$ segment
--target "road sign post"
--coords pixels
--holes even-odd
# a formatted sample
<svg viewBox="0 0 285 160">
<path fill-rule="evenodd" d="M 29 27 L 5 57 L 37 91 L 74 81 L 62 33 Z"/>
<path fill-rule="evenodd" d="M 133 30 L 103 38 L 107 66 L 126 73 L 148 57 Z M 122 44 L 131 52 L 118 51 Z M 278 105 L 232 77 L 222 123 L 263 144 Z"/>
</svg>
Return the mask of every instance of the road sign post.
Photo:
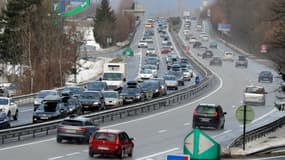
<svg viewBox="0 0 285 160">
<path fill-rule="evenodd" d="M 243 105 L 239 107 L 236 111 L 236 117 L 239 123 L 243 124 L 243 150 L 245 150 L 245 145 L 246 129 L 246 124 L 248 124 L 252 122 L 254 118 L 254 112 L 252 108 L 252 107 L 245 105 Z"/>
</svg>

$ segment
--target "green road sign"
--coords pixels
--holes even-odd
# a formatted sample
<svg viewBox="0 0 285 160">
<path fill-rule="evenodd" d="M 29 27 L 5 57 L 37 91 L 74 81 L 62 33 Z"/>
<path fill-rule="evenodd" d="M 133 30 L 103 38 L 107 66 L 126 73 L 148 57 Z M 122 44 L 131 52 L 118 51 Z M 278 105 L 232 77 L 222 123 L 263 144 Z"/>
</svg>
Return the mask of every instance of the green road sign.
<svg viewBox="0 0 285 160">
<path fill-rule="evenodd" d="M 235 114 L 236 118 L 237 119 L 239 123 L 243 125 L 244 121 L 244 110 L 245 106 L 243 105 L 241 106 L 237 109 Z M 246 124 L 247 124 L 251 123 L 254 119 L 254 112 L 252 108 L 253 107 L 247 106 L 246 107 L 246 116 L 245 114 L 246 120 Z"/>
<path fill-rule="evenodd" d="M 134 54 L 134 53 L 133 49 L 129 48 L 126 48 L 123 52 L 122 54 L 126 56 L 133 56 Z"/>
<path fill-rule="evenodd" d="M 184 154 L 189 155 L 191 160 L 220 160 L 220 145 L 216 142 L 212 138 L 202 131 L 198 129 L 195 129 L 192 131 L 185 137 L 184 142 Z"/>
<path fill-rule="evenodd" d="M 91 2 L 90 1 L 92 0 L 85 0 L 85 2 L 78 6 L 70 10 L 66 11 L 63 13 L 61 14 L 65 17 L 67 17 L 75 15 L 81 12 L 89 7 Z"/>
</svg>

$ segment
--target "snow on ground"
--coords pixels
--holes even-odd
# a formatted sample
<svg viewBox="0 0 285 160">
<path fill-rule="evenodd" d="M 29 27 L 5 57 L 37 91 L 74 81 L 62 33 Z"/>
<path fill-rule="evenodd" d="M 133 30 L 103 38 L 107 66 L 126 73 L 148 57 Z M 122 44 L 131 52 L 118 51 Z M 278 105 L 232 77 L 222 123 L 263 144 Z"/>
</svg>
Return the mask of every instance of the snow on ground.
<svg viewBox="0 0 285 160">
<path fill-rule="evenodd" d="M 79 60 L 78 63 L 77 67 L 78 71 L 76 79 L 77 79 L 77 84 L 83 83 L 87 81 L 95 78 L 99 76 L 103 71 L 103 66 L 105 62 L 108 62 L 112 59 L 110 58 L 97 58 L 96 61 L 89 61 L 82 59 Z M 68 76 L 67 80 L 66 85 L 75 85 L 74 80 L 74 74 L 72 74 Z"/>
</svg>

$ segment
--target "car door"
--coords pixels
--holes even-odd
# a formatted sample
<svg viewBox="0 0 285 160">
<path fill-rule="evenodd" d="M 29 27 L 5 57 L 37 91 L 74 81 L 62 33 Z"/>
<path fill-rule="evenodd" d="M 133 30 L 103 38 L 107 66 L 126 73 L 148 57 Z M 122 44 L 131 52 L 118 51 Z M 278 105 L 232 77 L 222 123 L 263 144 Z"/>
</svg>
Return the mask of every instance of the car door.
<svg viewBox="0 0 285 160">
<path fill-rule="evenodd" d="M 124 153 L 127 154 L 131 153 L 132 149 L 132 143 L 128 135 L 124 132 L 122 133 L 120 133 L 119 136 L 122 146 L 124 149 Z"/>
</svg>

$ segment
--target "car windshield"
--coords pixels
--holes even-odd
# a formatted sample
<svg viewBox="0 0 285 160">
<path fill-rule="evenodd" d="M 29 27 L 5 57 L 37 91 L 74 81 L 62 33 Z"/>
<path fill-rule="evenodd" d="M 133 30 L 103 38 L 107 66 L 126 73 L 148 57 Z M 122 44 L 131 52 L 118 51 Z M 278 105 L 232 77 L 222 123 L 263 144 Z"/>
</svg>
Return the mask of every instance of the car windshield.
<svg viewBox="0 0 285 160">
<path fill-rule="evenodd" d="M 8 99 L 2 99 L 1 97 L 0 101 L 0 105 L 8 105 Z"/>
<path fill-rule="evenodd" d="M 82 121 L 74 120 L 64 120 L 64 122 L 63 120 L 61 124 L 64 125 L 77 126 L 83 126 L 83 122 Z"/>
<path fill-rule="evenodd" d="M 118 93 L 116 92 L 103 92 L 104 97 L 107 98 L 118 98 Z"/>
<path fill-rule="evenodd" d="M 246 60 L 246 57 L 244 56 L 239 56 L 239 60 Z"/>
<path fill-rule="evenodd" d="M 122 93 L 133 94 L 135 94 L 139 92 L 139 89 L 137 88 L 124 88 L 122 91 Z"/>
<path fill-rule="evenodd" d="M 145 81 L 142 83 L 142 87 L 151 87 L 158 86 L 157 83 L 149 81 Z"/>
<path fill-rule="evenodd" d="M 268 76 L 272 74 L 270 71 L 263 71 L 259 74 L 261 75 Z"/>
<path fill-rule="evenodd" d="M 115 142 L 116 138 L 116 135 L 111 133 L 107 133 L 97 132 L 94 134 L 94 139 L 97 140 L 103 140 L 113 142 Z"/>
<path fill-rule="evenodd" d="M 94 89 L 94 90 L 98 89 L 96 90 L 100 89 L 99 90 L 103 88 L 103 86 L 102 82 L 89 82 L 87 85 L 87 89 L 90 90 Z"/>
<path fill-rule="evenodd" d="M 165 76 L 164 79 L 167 80 L 176 80 L 176 77 L 174 76 Z"/>
<path fill-rule="evenodd" d="M 260 94 L 264 93 L 264 88 L 256 87 L 247 87 L 245 91 L 247 93 L 253 93 Z"/>
<path fill-rule="evenodd" d="M 55 102 L 43 102 L 45 103 L 41 106 L 44 107 L 42 109 L 46 112 L 56 112 L 58 107 L 59 107 L 59 103 Z"/>
<path fill-rule="evenodd" d="M 98 99 L 100 95 L 98 94 L 100 93 L 94 92 L 83 92 L 83 94 L 81 96 L 82 99 Z"/>
<path fill-rule="evenodd" d="M 74 94 L 81 94 L 81 89 L 79 88 L 74 88 L 76 87 L 73 88 L 69 87 L 71 88 L 65 88 L 63 91 L 63 92 L 68 91 L 72 92 Z"/>
<path fill-rule="evenodd" d="M 102 80 L 103 79 L 104 80 L 108 80 L 113 81 L 122 80 L 123 78 L 122 77 L 122 73 L 104 73 L 103 76 Z"/>
<path fill-rule="evenodd" d="M 150 69 L 153 70 L 157 68 L 153 65 L 146 65 L 142 68 L 146 69 Z"/>
<path fill-rule="evenodd" d="M 152 70 L 148 69 L 143 69 L 143 71 L 142 69 L 140 73 L 145 74 L 152 74 Z"/>
<path fill-rule="evenodd" d="M 216 108 L 211 106 L 201 105 L 202 106 L 198 106 L 198 108 L 196 110 L 197 113 L 210 114 L 215 114 L 216 112 Z"/>
</svg>

